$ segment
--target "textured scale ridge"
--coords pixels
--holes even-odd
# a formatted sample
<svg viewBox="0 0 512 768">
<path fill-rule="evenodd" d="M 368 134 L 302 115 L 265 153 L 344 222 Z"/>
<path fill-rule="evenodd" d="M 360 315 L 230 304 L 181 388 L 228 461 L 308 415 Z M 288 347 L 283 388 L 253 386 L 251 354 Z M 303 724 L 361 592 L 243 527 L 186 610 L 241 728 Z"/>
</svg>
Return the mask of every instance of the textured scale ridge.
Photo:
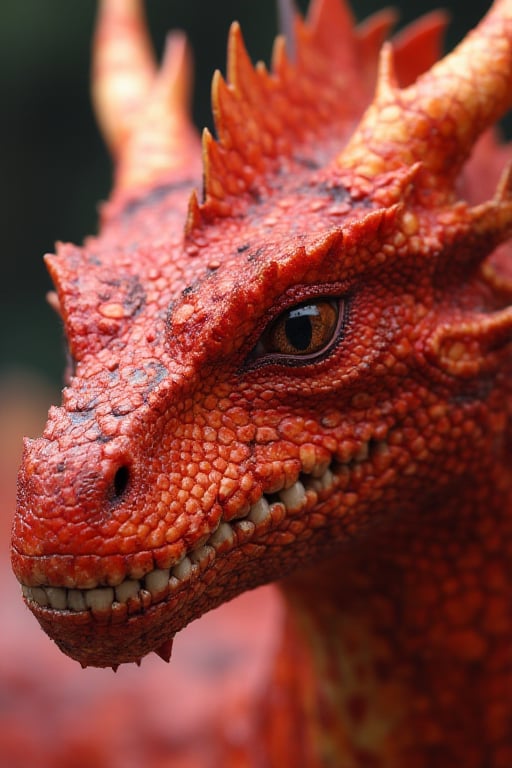
<svg viewBox="0 0 512 768">
<path fill-rule="evenodd" d="M 342 0 L 313 0 L 306 20 L 284 3 L 284 33 L 275 43 L 270 67 L 252 63 L 237 22 L 229 32 L 226 74 L 214 73 L 212 84 L 213 131 L 198 135 L 189 118 L 191 62 L 184 36 L 172 33 L 159 68 L 152 53 L 140 1 L 101 0 L 94 48 L 93 95 L 100 125 L 114 160 L 114 191 L 101 210 L 100 232 L 80 246 L 62 242 L 45 260 L 56 288 L 50 299 L 65 327 L 70 359 L 61 406 L 51 408 L 43 437 L 25 441 L 12 539 L 12 563 L 27 605 L 59 648 L 86 667 L 139 663 L 151 651 L 169 662 L 175 634 L 199 615 L 247 590 L 277 580 L 282 603 L 254 721 L 243 744 L 223 743 L 225 765 L 266 765 L 406 768 L 508 768 L 512 763 L 512 506 L 512 147 L 500 140 L 496 123 L 512 106 L 512 1 L 496 0 L 477 28 L 450 54 L 440 58 L 446 14 L 433 11 L 386 43 L 395 17 L 385 10 L 357 26 Z"/>
</svg>

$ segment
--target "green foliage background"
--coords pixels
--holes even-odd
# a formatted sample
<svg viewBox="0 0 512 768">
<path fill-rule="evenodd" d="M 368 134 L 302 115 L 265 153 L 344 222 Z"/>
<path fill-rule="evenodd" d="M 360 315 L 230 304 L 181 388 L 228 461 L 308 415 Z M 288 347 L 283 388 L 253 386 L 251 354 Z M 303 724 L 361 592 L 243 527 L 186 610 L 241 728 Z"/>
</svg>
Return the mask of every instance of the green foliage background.
<svg viewBox="0 0 512 768">
<path fill-rule="evenodd" d="M 64 356 L 59 324 L 43 298 L 50 285 L 40 256 L 52 250 L 55 239 L 79 242 L 96 228 L 96 203 L 108 195 L 111 165 L 95 126 L 89 102 L 89 52 L 95 9 L 93 0 L 2 0 L 0 7 L 0 83 L 1 95 L 0 188 L 2 216 L 0 262 L 0 373 L 16 369 L 40 371 L 54 382 L 59 382 Z M 196 62 L 196 92 L 194 116 L 199 126 L 210 125 L 209 88 L 213 70 L 224 65 L 227 30 L 232 19 L 241 21 L 251 56 L 267 60 L 278 25 L 274 0 L 147 0 L 148 15 L 157 50 L 161 51 L 166 31 L 172 27 L 185 28 L 193 44 Z M 445 4 L 454 16 L 446 39 L 449 48 L 483 15 L 491 3 L 483 1 L 453 0 Z M 399 0 L 403 23 L 438 6 L 432 2 Z M 358 0 L 353 11 L 359 19 L 382 7 L 376 0 Z"/>
</svg>

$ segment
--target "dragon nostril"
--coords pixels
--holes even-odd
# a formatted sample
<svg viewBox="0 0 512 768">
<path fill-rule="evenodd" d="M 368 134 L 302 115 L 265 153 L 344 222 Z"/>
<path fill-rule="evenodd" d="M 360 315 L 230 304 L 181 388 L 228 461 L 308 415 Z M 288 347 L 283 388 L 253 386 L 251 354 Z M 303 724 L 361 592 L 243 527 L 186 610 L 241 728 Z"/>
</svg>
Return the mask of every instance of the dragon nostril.
<svg viewBox="0 0 512 768">
<path fill-rule="evenodd" d="M 123 465 L 118 468 L 114 476 L 113 482 L 114 498 L 119 499 L 125 492 L 128 485 L 129 479 L 129 470 L 127 466 Z"/>
</svg>

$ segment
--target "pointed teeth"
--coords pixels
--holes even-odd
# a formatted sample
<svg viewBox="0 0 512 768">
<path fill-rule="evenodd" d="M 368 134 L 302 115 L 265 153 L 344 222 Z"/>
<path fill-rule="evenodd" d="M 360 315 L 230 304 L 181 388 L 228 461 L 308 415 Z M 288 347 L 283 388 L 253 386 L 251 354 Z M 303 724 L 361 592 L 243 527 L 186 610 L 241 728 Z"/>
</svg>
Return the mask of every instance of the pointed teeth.
<svg viewBox="0 0 512 768">
<path fill-rule="evenodd" d="M 329 489 L 333 486 L 334 482 L 334 476 L 331 470 L 327 469 L 320 477 L 315 477 L 308 480 L 307 484 L 309 488 L 319 493 L 325 491 Z"/>
<path fill-rule="evenodd" d="M 125 603 L 129 600 L 137 597 L 141 587 L 140 581 L 136 580 L 131 580 L 127 579 L 115 588 L 115 593 L 117 601 L 121 603 Z"/>
<path fill-rule="evenodd" d="M 144 581 L 146 589 L 148 589 L 151 593 L 154 596 L 166 590 L 168 586 L 170 573 L 169 569 L 156 569 L 146 574 Z"/>
<path fill-rule="evenodd" d="M 306 502 L 306 494 L 304 486 L 300 481 L 296 481 L 291 487 L 280 491 L 278 495 L 280 499 L 289 512 L 296 512 L 303 508 Z"/>
<path fill-rule="evenodd" d="M 262 496 L 256 503 L 251 506 L 250 511 L 248 517 L 249 520 L 256 524 L 260 524 L 266 520 L 270 517 L 270 506 L 267 500 Z"/>
<path fill-rule="evenodd" d="M 180 580 L 183 580 L 189 577 L 192 571 L 192 563 L 189 557 L 184 557 L 178 565 L 173 568 L 173 575 Z"/>
<path fill-rule="evenodd" d="M 47 587 L 45 590 L 51 607 L 58 610 L 64 610 L 67 606 L 67 602 L 66 591 L 61 588 Z"/>
<path fill-rule="evenodd" d="M 87 608 L 83 591 L 76 589 L 68 589 L 67 604 L 70 610 L 77 612 L 85 611 Z"/>
<path fill-rule="evenodd" d="M 227 523 L 221 523 L 217 529 L 210 537 L 208 541 L 211 545 L 215 547 L 219 547 L 224 544 L 232 544 L 234 541 L 234 535 L 233 528 Z"/>
<path fill-rule="evenodd" d="M 314 458 L 307 452 L 307 467 L 291 485 L 285 489 L 285 475 L 276 477 L 257 501 L 240 506 L 237 512 L 231 515 L 229 521 L 220 519 L 215 530 L 197 538 L 194 548 L 167 568 L 157 568 L 138 578 L 127 578 L 115 587 L 99 586 L 81 589 L 46 586 L 21 586 L 24 597 L 43 608 L 77 613 L 89 611 L 101 613 L 111 610 L 120 617 L 137 613 L 165 600 L 167 596 L 185 588 L 185 583 L 210 566 L 217 557 L 221 558 L 235 547 L 239 547 L 265 531 L 268 526 L 277 527 L 288 515 L 293 516 L 308 506 L 313 506 L 319 496 L 328 494 L 334 487 L 346 489 L 356 469 L 369 459 L 370 452 L 375 458 L 390 452 L 385 440 L 362 443 L 357 449 L 347 450 L 343 462 L 338 456 L 334 470 L 326 460 L 315 463 Z M 164 645 L 158 652 L 166 661 L 171 649 Z"/>
<path fill-rule="evenodd" d="M 43 607 L 50 605 L 49 599 L 47 593 L 43 587 L 27 587 L 24 592 L 24 596 L 29 599 L 35 602 L 39 605 Z"/>
<path fill-rule="evenodd" d="M 215 556 L 214 548 L 206 544 L 195 549 L 191 552 L 190 558 L 193 564 L 204 564 Z"/>
<path fill-rule="evenodd" d="M 114 598 L 114 589 L 109 587 L 100 587 L 85 591 L 85 602 L 87 606 L 93 610 L 102 611 L 109 610 L 112 606 Z"/>
</svg>

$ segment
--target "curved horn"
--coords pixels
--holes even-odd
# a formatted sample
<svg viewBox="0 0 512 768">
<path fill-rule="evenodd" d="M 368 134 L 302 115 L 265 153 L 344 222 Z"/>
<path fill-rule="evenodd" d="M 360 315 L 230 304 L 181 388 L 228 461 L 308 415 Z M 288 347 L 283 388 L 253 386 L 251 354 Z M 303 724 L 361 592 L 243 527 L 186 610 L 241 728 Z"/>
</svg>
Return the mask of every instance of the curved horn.
<svg viewBox="0 0 512 768">
<path fill-rule="evenodd" d="M 371 177 L 405 164 L 410 165 L 421 160 L 428 172 L 429 184 L 434 187 L 451 189 L 455 179 L 478 137 L 507 111 L 512 102 L 512 0 L 495 0 L 493 6 L 480 24 L 457 48 L 406 89 L 399 89 L 394 75 L 392 49 L 388 44 L 383 49 L 375 99 L 363 117 L 352 138 L 337 160 L 340 167 L 356 169 L 359 175 Z"/>
</svg>

